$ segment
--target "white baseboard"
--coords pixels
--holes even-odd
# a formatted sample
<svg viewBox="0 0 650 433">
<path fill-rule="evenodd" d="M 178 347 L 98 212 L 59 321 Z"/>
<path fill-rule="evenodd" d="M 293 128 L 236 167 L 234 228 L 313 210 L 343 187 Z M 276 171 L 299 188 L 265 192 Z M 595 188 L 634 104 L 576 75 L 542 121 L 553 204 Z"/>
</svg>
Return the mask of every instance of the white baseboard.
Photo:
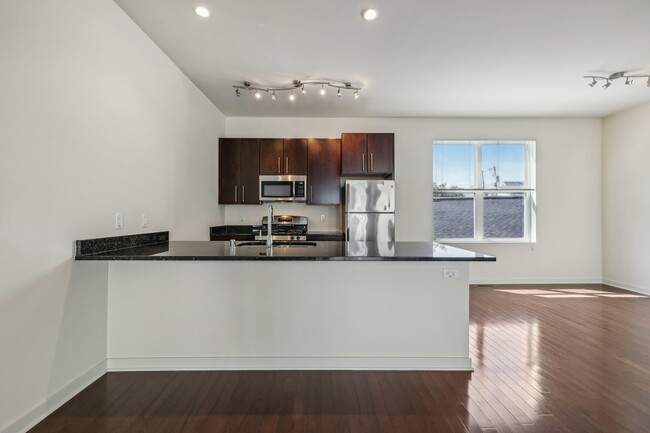
<svg viewBox="0 0 650 433">
<path fill-rule="evenodd" d="M 30 429 L 73 397 L 107 372 L 107 362 L 104 360 L 49 396 L 43 401 L 24 414 L 1 429 L 0 433 L 24 433 Z"/>
<path fill-rule="evenodd" d="M 615 280 L 609 279 L 603 279 L 603 284 L 605 284 L 626 290 L 632 291 L 637 293 L 646 295 L 650 295 L 650 289 L 645 287 L 638 286 L 631 284 Z"/>
<path fill-rule="evenodd" d="M 474 285 L 487 284 L 494 285 L 503 284 L 501 285 L 516 284 L 599 284 L 603 283 L 603 280 L 599 278 L 559 278 L 555 279 L 551 278 L 534 279 L 506 279 L 508 280 L 500 279 L 472 279 L 470 275 L 470 280 L 469 284 Z"/>
<path fill-rule="evenodd" d="M 412 370 L 435 371 L 473 371 L 471 359 L 462 357 L 423 357 L 419 358 L 411 357 L 209 357 L 205 358 L 197 357 L 165 358 L 108 358 L 108 371 L 169 371 L 192 370 Z"/>
</svg>

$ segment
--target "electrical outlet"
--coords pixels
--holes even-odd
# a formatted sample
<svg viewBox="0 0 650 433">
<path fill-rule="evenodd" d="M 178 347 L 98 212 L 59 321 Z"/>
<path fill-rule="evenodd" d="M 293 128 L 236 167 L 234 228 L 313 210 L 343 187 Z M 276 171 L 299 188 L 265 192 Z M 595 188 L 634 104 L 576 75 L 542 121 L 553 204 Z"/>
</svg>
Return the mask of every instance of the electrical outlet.
<svg viewBox="0 0 650 433">
<path fill-rule="evenodd" d="M 123 229 L 124 227 L 124 216 L 122 213 L 119 213 L 115 214 L 115 228 L 118 229 Z"/>
<path fill-rule="evenodd" d="M 443 269 L 443 278 L 457 278 L 458 276 L 458 270 L 456 269 Z"/>
<path fill-rule="evenodd" d="M 320 220 L 321 222 L 325 222 L 326 218 L 326 215 L 325 214 L 321 214 L 320 216 Z"/>
<path fill-rule="evenodd" d="M 148 214 L 142 214 L 141 221 L 141 227 L 143 228 L 147 228 L 149 225 L 149 218 Z"/>
<path fill-rule="evenodd" d="M 244 215 L 240 215 L 240 222 L 245 222 L 245 217 Z"/>
</svg>

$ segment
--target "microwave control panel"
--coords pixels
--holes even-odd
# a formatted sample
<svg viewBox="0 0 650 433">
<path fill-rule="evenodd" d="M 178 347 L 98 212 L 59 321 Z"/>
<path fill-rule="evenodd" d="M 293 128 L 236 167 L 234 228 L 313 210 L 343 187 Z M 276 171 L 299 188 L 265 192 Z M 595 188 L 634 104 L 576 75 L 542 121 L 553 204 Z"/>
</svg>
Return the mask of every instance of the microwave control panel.
<svg viewBox="0 0 650 433">
<path fill-rule="evenodd" d="M 303 181 L 296 181 L 295 184 L 295 190 L 294 195 L 295 197 L 304 198 L 305 196 L 305 182 Z"/>
</svg>

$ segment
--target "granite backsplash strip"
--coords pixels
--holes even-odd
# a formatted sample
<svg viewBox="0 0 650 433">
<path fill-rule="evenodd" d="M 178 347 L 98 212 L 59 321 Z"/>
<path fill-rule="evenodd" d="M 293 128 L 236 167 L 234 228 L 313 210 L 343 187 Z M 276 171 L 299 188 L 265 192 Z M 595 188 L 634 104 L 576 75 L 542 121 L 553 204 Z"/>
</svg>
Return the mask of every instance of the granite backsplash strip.
<svg viewBox="0 0 650 433">
<path fill-rule="evenodd" d="M 162 243 L 169 242 L 169 230 L 162 232 L 150 233 L 91 239 L 75 241 L 75 256 L 98 254 L 107 252 L 120 250 Z"/>
</svg>

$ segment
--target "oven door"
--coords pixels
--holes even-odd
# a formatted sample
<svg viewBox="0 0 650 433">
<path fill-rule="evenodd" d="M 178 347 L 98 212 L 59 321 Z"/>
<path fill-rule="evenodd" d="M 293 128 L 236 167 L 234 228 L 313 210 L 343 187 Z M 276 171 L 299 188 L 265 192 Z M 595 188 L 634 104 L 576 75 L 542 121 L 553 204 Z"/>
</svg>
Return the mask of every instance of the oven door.
<svg viewBox="0 0 650 433">
<path fill-rule="evenodd" d="M 305 201 L 305 176 L 259 176 L 259 189 L 260 195 L 259 200 L 269 202 L 280 202 L 285 201 L 289 202 L 296 201 Z"/>
</svg>

